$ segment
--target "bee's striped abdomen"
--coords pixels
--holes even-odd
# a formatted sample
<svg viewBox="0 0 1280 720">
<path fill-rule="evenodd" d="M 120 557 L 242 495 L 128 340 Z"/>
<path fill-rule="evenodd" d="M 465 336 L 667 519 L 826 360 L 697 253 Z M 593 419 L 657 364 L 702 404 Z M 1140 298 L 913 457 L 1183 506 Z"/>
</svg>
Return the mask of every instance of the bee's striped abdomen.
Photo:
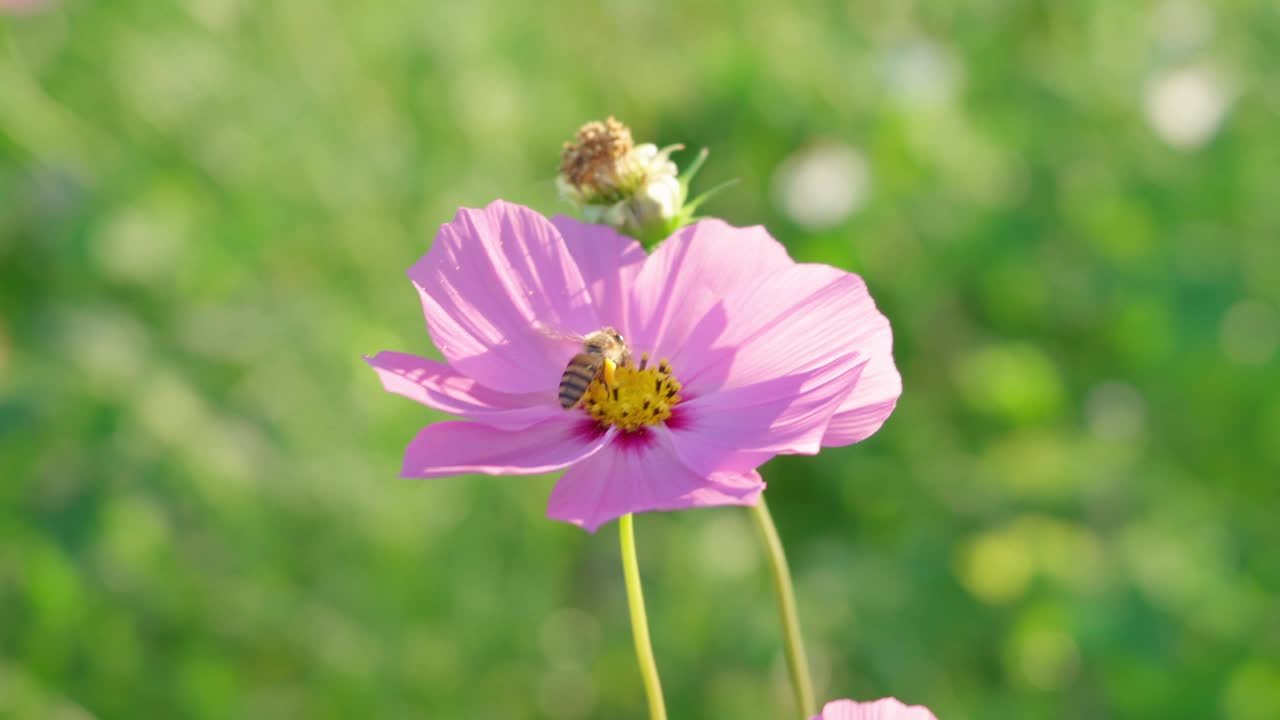
<svg viewBox="0 0 1280 720">
<path fill-rule="evenodd" d="M 570 363 L 562 376 L 559 388 L 559 398 L 562 408 L 568 409 L 574 406 L 583 396 L 587 388 L 594 379 L 598 370 L 588 362 L 580 362 L 580 355 Z"/>
</svg>

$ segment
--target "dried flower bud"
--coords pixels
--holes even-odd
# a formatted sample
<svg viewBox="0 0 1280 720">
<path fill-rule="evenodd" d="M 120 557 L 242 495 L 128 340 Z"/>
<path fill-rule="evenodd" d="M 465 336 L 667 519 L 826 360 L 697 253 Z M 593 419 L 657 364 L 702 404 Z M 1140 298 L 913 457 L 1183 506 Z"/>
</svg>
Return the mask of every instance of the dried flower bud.
<svg viewBox="0 0 1280 720">
<path fill-rule="evenodd" d="M 605 122 L 589 122 L 580 128 L 573 141 L 565 143 L 557 184 L 562 196 L 577 207 L 588 222 L 607 224 L 649 243 L 662 239 L 679 225 L 685 206 L 687 186 L 680 178 L 675 163 L 670 160 L 670 153 L 684 146 L 674 145 L 659 149 L 655 144 L 635 145 L 629 127 L 610 116 Z"/>
<path fill-rule="evenodd" d="M 623 177 L 625 160 L 635 147 L 629 128 L 611 116 L 604 122 L 593 121 L 582 126 L 577 133 L 574 140 L 565 143 L 562 155 L 561 172 L 567 183 L 587 197 L 610 197 L 622 191 L 627 178 Z"/>
</svg>

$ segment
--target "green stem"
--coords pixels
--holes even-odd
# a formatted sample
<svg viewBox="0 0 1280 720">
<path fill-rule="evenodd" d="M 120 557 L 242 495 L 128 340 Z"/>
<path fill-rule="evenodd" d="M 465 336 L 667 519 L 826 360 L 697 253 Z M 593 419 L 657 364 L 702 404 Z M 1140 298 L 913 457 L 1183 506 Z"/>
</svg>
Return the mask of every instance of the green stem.
<svg viewBox="0 0 1280 720">
<path fill-rule="evenodd" d="M 797 611 L 794 589 L 788 565 L 779 535 L 762 494 L 758 504 L 751 508 L 752 515 L 766 551 L 769 557 L 784 635 L 787 663 L 793 689 L 802 720 L 807 720 L 818 714 Z"/>
<path fill-rule="evenodd" d="M 650 720 L 666 720 L 667 716 L 657 668 L 651 644 L 636 551 L 632 514 L 626 514 L 619 519 L 622 561 L 635 648 L 646 695 L 648 700 Z"/>
</svg>

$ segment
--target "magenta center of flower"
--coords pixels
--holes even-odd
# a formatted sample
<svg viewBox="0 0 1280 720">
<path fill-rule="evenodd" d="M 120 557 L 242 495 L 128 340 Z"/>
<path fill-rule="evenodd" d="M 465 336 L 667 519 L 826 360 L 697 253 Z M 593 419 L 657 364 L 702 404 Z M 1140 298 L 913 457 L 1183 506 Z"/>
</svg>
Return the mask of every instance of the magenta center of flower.
<svg viewBox="0 0 1280 720">
<path fill-rule="evenodd" d="M 680 402 L 681 383 L 673 376 L 669 365 L 665 359 L 655 368 L 647 367 L 647 356 L 643 356 L 639 367 L 621 366 L 614 371 L 613 383 L 606 383 L 604 378 L 598 378 L 589 385 L 582 399 L 582 407 L 603 427 L 615 426 L 624 431 L 636 431 L 642 427 L 664 422 L 671 417 L 673 408 Z"/>
</svg>

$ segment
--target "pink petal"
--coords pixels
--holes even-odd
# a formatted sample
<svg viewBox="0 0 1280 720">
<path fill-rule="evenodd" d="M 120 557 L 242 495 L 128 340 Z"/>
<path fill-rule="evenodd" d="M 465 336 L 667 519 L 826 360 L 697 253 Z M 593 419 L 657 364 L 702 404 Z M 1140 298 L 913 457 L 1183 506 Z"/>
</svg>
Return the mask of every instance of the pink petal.
<svg viewBox="0 0 1280 720">
<path fill-rule="evenodd" d="M 677 407 L 678 419 L 672 429 L 673 441 L 682 460 L 693 469 L 704 473 L 719 469 L 741 471 L 757 467 L 775 454 L 817 454 L 832 414 L 856 381 L 863 368 L 855 355 L 846 354 L 819 368 L 761 381 L 747 386 L 728 388 L 690 400 Z"/>
<path fill-rule="evenodd" d="M 702 266 L 693 268 L 701 273 L 699 281 L 720 297 L 755 284 L 760 278 L 796 264 L 789 256 L 784 246 L 771 236 L 763 226 L 736 227 L 711 217 L 675 232 L 654 254 L 667 253 L 662 265 L 685 267 L 689 261 Z M 668 251 L 663 249 L 674 240 L 682 246 Z"/>
<path fill-rule="evenodd" d="M 880 428 L 892 412 L 902 391 L 902 379 L 895 365 L 892 353 L 892 332 L 888 320 L 879 311 L 862 313 L 860 324 L 850 329 L 856 340 L 861 355 L 869 359 L 853 390 L 845 399 L 831 420 L 822 444 L 829 447 L 848 445 L 866 439 Z M 867 304 L 874 308 L 868 295 Z"/>
<path fill-rule="evenodd" d="M 923 706 L 907 706 L 894 698 L 885 698 L 871 702 L 860 703 L 849 700 L 839 700 L 830 702 L 825 705 L 820 716 L 816 716 L 811 720 L 937 720 L 933 713 Z"/>
<path fill-rule="evenodd" d="M 608 443 L 611 434 L 598 432 L 588 419 L 565 417 L 550 420 L 519 430 L 505 430 L 473 422 L 460 421 L 435 423 L 424 428 L 412 441 L 406 451 L 401 476 L 408 478 L 429 478 L 471 473 L 498 475 L 524 475 L 545 473 L 561 469 L 592 456 Z"/>
<path fill-rule="evenodd" d="M 721 387 L 737 387 L 803 370 L 817 368 L 844 354 L 859 354 L 857 327 L 867 313 L 876 313 L 860 277 L 830 266 L 815 264 L 798 264 L 772 272 L 721 300 L 727 326 L 714 337 L 693 335 L 682 352 L 680 365 L 671 362 L 684 386 L 697 385 L 697 394 L 705 394 Z"/>
<path fill-rule="evenodd" d="M 655 357 L 668 356 L 684 382 L 692 369 L 701 369 L 708 364 L 728 365 L 729 354 L 723 348 L 733 342 L 726 336 L 732 303 L 726 299 L 735 295 L 752 296 L 763 277 L 797 265 L 762 227 L 735 228 L 717 220 L 706 220 L 677 232 L 654 253 L 638 280 L 640 301 L 633 313 L 673 311 L 674 319 L 636 319 L 628 339 L 637 351 L 650 350 Z M 857 384 L 830 420 L 831 424 L 821 444 L 838 447 L 859 441 L 875 433 L 891 413 L 901 392 L 901 379 L 892 359 L 892 334 L 887 320 L 877 309 L 862 283 L 844 314 L 850 325 L 840 331 L 858 345 L 857 351 L 866 362 Z M 701 378 L 705 381 L 715 378 L 715 372 Z"/>
<path fill-rule="evenodd" d="M 629 333 L 627 311 L 631 288 L 647 256 L 643 248 L 636 240 L 620 234 L 610 226 L 584 223 L 564 215 L 557 215 L 550 220 L 559 230 L 585 281 L 602 324 L 615 327 L 625 336 Z"/>
<path fill-rule="evenodd" d="M 560 415 L 563 411 L 547 393 L 513 395 L 492 390 L 457 372 L 445 364 L 406 353 L 386 351 L 365 359 L 378 375 L 387 391 L 402 395 L 432 408 L 505 429 L 519 429 Z"/>
<path fill-rule="evenodd" d="M 727 505 L 754 505 L 765 485 L 759 475 L 753 471 L 742 473 L 723 472 L 705 475 L 693 472 L 675 457 L 668 432 L 655 426 L 640 436 L 620 436 L 606 449 L 569 469 L 555 486 L 548 502 L 548 517 L 579 525 L 592 533 L 604 523 L 628 513 Z"/>
<path fill-rule="evenodd" d="M 11 13 L 20 15 L 42 9 L 52 4 L 52 0 L 0 0 L 0 13 Z"/>
<path fill-rule="evenodd" d="M 645 262 L 636 279 L 629 310 L 628 341 L 635 352 L 649 351 L 655 358 L 668 357 L 675 362 L 692 334 L 714 338 L 725 326 L 724 314 L 716 308 L 717 301 L 730 292 L 753 285 L 776 270 L 792 264 L 783 247 L 760 227 L 736 228 L 716 219 L 708 219 L 680 229 L 665 240 Z"/>
<path fill-rule="evenodd" d="M 742 467 L 739 453 L 817 453 L 831 416 L 853 388 L 868 359 L 858 354 L 857 337 L 848 330 L 864 310 L 865 289 L 859 277 L 825 265 L 794 265 L 758 280 L 752 288 L 733 294 L 722 302 L 728 324 L 710 344 L 695 333 L 687 345 L 694 351 L 681 355 L 683 364 L 672 364 L 690 399 L 680 405 L 675 435 L 682 458 L 694 468 Z"/>
<path fill-rule="evenodd" d="M 497 200 L 483 210 L 461 209 L 453 221 L 443 226 L 429 252 L 408 271 L 419 291 L 431 336 L 451 367 L 489 387 L 508 393 L 546 392 L 552 398 L 572 349 L 547 339 L 545 331 L 586 334 L 601 326 L 584 281 L 556 228 L 546 218 L 527 208 Z"/>
</svg>

